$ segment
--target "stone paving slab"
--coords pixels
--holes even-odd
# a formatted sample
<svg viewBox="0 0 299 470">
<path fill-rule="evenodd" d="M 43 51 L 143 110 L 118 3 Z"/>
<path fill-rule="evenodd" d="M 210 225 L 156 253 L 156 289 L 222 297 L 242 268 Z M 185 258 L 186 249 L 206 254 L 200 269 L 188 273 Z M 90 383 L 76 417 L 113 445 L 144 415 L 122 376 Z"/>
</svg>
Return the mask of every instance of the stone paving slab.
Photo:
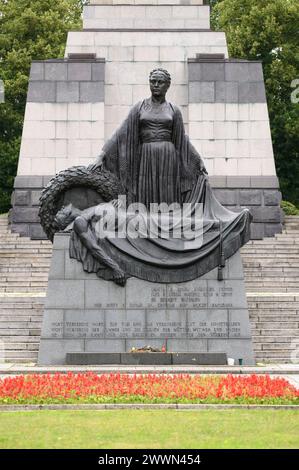
<svg viewBox="0 0 299 470">
<path fill-rule="evenodd" d="M 115 366 L 111 365 L 103 366 L 38 366 L 33 363 L 28 365 L 11 363 L 0 364 L 0 376 L 8 375 L 27 374 L 64 373 L 72 372 L 79 373 L 90 371 L 100 374 L 111 373 L 129 373 L 127 374 L 139 373 L 143 374 L 150 373 L 171 374 L 175 373 L 196 374 L 268 374 L 282 376 L 291 376 L 293 381 L 297 375 L 297 379 L 299 382 L 299 364 L 276 364 L 256 366 L 166 366 Z"/>
<path fill-rule="evenodd" d="M 98 411 L 128 409 L 173 409 L 179 411 L 198 411 L 210 409 L 222 410 L 233 409 L 247 409 L 252 410 L 256 409 L 271 410 L 277 410 L 281 409 L 299 411 L 299 406 L 295 405 L 241 405 L 229 404 L 225 405 L 219 404 L 141 404 L 134 403 L 136 404 L 78 404 L 68 405 L 64 404 L 50 405 L 0 405 L 0 412 L 25 411 L 52 410 Z"/>
</svg>

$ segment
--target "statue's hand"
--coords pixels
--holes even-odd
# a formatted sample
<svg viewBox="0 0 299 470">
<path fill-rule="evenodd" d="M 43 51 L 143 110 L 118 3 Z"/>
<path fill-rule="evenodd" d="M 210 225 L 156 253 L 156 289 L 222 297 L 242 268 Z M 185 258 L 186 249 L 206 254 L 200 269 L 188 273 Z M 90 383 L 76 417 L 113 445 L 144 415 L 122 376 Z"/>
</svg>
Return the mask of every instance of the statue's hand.
<svg viewBox="0 0 299 470">
<path fill-rule="evenodd" d="M 89 171 L 93 172 L 98 170 L 102 168 L 104 156 L 104 153 L 100 154 L 95 162 L 91 164 L 87 167 Z"/>
<path fill-rule="evenodd" d="M 96 171 L 102 167 L 102 162 L 97 162 L 97 161 L 89 165 L 87 166 L 89 167 L 87 167 L 90 172 L 92 172 Z"/>
</svg>

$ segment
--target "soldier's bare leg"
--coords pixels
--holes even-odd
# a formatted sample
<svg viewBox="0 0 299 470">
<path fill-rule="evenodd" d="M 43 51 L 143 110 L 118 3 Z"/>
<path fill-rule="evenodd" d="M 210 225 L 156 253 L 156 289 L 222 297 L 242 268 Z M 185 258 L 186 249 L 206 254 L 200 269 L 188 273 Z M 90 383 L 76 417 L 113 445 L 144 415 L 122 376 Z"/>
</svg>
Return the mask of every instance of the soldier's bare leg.
<svg viewBox="0 0 299 470">
<path fill-rule="evenodd" d="M 78 216 L 75 220 L 73 228 L 79 237 L 82 243 L 88 250 L 94 258 L 103 264 L 111 269 L 113 273 L 113 278 L 114 282 L 122 286 L 124 286 L 126 282 L 125 274 L 116 262 L 111 258 L 107 254 L 99 245 L 93 233 L 90 229 L 88 225 L 88 221 L 82 216 Z"/>
</svg>

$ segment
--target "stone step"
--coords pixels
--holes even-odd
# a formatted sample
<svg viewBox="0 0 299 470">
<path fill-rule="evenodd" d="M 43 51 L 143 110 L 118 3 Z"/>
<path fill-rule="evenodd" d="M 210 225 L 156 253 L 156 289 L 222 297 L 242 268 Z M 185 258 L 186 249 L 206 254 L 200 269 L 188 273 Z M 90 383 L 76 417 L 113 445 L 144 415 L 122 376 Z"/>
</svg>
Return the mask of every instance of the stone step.
<svg viewBox="0 0 299 470">
<path fill-rule="evenodd" d="M 42 292 L 42 293 L 46 292 L 46 288 L 44 287 L 24 286 L 16 288 L 15 287 L 11 287 L 7 286 L 9 287 L 1 288 L 0 293 L 4 293 L 13 294 L 17 293 L 28 294 L 33 293 L 37 294 Z"/>
<path fill-rule="evenodd" d="M 270 302 L 266 304 L 261 302 L 256 304 L 248 303 L 248 307 L 250 310 L 267 311 L 272 308 L 273 310 L 277 310 L 278 306 L 279 308 L 280 303 L 272 303 Z M 283 311 L 287 311 L 288 312 L 293 310 L 297 311 L 299 308 L 298 303 L 295 304 L 297 305 L 291 306 L 284 305 L 282 308 Z"/>
<path fill-rule="evenodd" d="M 252 322 L 252 328 L 254 329 L 261 330 L 259 329 L 267 330 L 278 329 L 278 328 L 282 331 L 284 330 L 297 329 L 299 328 L 299 324 L 297 320 L 297 322 L 289 322 L 285 321 L 281 322 L 280 321 L 276 321 L 270 322 L 272 321 L 268 321 L 266 322 Z"/>
<path fill-rule="evenodd" d="M 40 337 L 38 336 L 33 336 L 23 335 L 25 336 L 20 335 L 17 335 L 13 336 L 7 336 L 3 338 L 2 339 L 5 344 L 25 343 L 28 344 L 28 348 L 29 348 L 31 344 L 39 344 L 40 340 Z"/>
<path fill-rule="evenodd" d="M 31 281 L 26 282 L 22 282 L 18 281 L 14 282 L 0 282 L 0 289 L 4 292 L 8 290 L 6 289 L 13 289 L 17 292 L 18 292 L 18 288 L 29 287 L 39 287 L 46 288 L 47 286 L 47 282 L 43 282 Z"/>
<path fill-rule="evenodd" d="M 275 343 L 280 344 L 284 344 L 289 343 L 287 344 L 292 344 L 292 340 L 295 339 L 291 336 L 282 336 L 278 337 L 269 335 L 264 337 L 263 337 L 259 334 L 260 335 L 256 335 L 254 331 L 253 333 L 255 334 L 252 336 L 254 344 L 255 343 L 270 344 Z"/>
<path fill-rule="evenodd" d="M 268 328 L 255 329 L 255 331 L 259 333 L 263 336 L 281 336 L 288 336 L 293 338 L 295 337 L 299 337 L 299 330 L 295 329 L 291 329 L 273 328 L 272 329 L 267 327 Z"/>
<path fill-rule="evenodd" d="M 38 351 L 40 342 L 29 343 L 25 342 L 14 342 L 16 343 L 9 342 L 5 342 L 5 350 L 8 351 Z"/>
<path fill-rule="evenodd" d="M 27 359 L 36 360 L 37 358 L 37 351 L 32 351 L 28 350 L 22 351 L 24 350 L 17 350 L 15 351 L 11 350 L 7 350 L 5 354 L 5 361 L 8 362 L 18 362 L 21 357 L 23 360 Z"/>
<path fill-rule="evenodd" d="M 13 274 L 20 274 L 24 275 L 29 272 L 31 276 L 37 276 L 42 275 L 46 277 L 48 277 L 48 272 L 46 268 L 45 270 L 45 267 L 19 266 L 13 266 L 15 267 L 7 266 L 9 267 L 0 266 L 0 273 L 2 274 L 6 273 Z M 27 269 L 30 267 L 30 270 Z"/>
<path fill-rule="evenodd" d="M 17 357 L 12 359 L 8 359 L 4 362 L 10 363 L 13 362 L 17 364 L 36 364 L 38 355 L 37 357 L 37 354 L 35 358 L 25 358 L 21 357 L 19 358 Z"/>
<path fill-rule="evenodd" d="M 28 329 L 19 329 L 13 328 L 9 329 L 5 328 L 1 329 L 0 327 L 0 336 L 4 336 L 2 337 L 9 336 L 35 336 L 39 338 L 40 338 L 41 333 L 41 329 L 40 328 L 35 330 L 27 328 Z"/>
<path fill-rule="evenodd" d="M 295 351 L 296 349 L 296 347 L 291 345 L 288 343 L 270 343 L 266 345 L 262 345 L 262 350 L 266 350 L 269 351 L 273 350 L 286 351 Z"/>
<path fill-rule="evenodd" d="M 267 359 L 272 362 L 276 362 L 279 363 L 284 361 L 285 362 L 290 362 L 291 360 L 291 352 L 287 351 L 260 351 L 262 352 L 257 352 L 256 357 L 259 358 Z"/>
<path fill-rule="evenodd" d="M 265 277 L 261 276 L 262 277 L 251 277 L 246 279 L 246 283 L 256 283 L 260 286 L 262 282 L 264 282 L 268 285 L 278 286 L 281 284 L 287 283 L 287 284 L 296 286 L 297 284 L 298 286 L 298 280 L 295 276 L 293 277 L 277 277 L 273 276 L 272 278 L 264 276 Z"/>
<path fill-rule="evenodd" d="M 257 311 L 253 313 L 251 311 L 250 314 L 250 318 L 251 322 L 256 324 L 262 322 L 268 323 L 273 322 L 299 322 L 299 311 L 297 314 L 293 315 L 287 315 L 289 314 L 281 315 L 275 315 L 267 314 L 269 315 L 261 314 Z"/>
<path fill-rule="evenodd" d="M 247 274 L 252 274 L 256 276 L 267 275 L 273 276 L 277 276 L 279 277 L 283 273 L 290 275 L 297 275 L 299 278 L 299 269 L 296 267 L 288 267 L 290 266 L 285 267 L 273 266 L 274 267 L 272 267 L 266 266 L 261 268 L 263 269 L 257 270 L 255 268 L 249 267 L 245 267 L 244 270 Z"/>
<path fill-rule="evenodd" d="M 16 273 L 15 272 L 13 276 L 9 275 L 6 275 L 5 273 L 0 273 L 0 283 L 7 282 L 7 283 L 14 282 L 12 283 L 29 281 L 40 282 L 48 282 L 48 277 L 43 274 L 37 273 L 35 273 L 35 276 L 30 275 L 32 276 L 25 277 L 23 273 Z"/>
<path fill-rule="evenodd" d="M 23 329 L 32 328 L 36 329 L 41 328 L 41 323 L 40 321 L 36 321 L 36 317 L 33 317 L 35 321 L 28 321 L 30 322 L 23 321 L 19 321 L 19 322 L 11 320 L 7 322 L 3 321 L 0 317 L 0 330 L 6 329 L 10 330 L 11 329 Z"/>
</svg>

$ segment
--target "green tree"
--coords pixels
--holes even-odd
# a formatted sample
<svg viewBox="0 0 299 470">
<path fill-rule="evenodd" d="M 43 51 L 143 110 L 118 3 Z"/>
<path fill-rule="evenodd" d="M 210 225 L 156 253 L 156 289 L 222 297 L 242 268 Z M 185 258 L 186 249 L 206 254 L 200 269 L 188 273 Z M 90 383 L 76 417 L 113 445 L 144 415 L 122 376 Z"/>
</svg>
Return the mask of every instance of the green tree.
<svg viewBox="0 0 299 470">
<path fill-rule="evenodd" d="M 10 198 L 16 173 L 26 99 L 31 61 L 63 57 L 68 30 L 83 28 L 81 17 L 83 0 L 0 0 L 0 79 L 4 81 L 5 91 L 5 103 L 0 104 L 0 213 L 8 210 L 10 206 Z"/>
<path fill-rule="evenodd" d="M 299 200 L 299 104 L 291 103 L 291 84 L 294 79 L 299 78 L 299 15 L 298 0 L 221 0 L 213 1 L 212 18 L 213 29 L 224 30 L 227 36 L 230 57 L 261 60 L 263 64 L 273 143 L 277 170 L 284 198 L 298 204 Z"/>
</svg>

